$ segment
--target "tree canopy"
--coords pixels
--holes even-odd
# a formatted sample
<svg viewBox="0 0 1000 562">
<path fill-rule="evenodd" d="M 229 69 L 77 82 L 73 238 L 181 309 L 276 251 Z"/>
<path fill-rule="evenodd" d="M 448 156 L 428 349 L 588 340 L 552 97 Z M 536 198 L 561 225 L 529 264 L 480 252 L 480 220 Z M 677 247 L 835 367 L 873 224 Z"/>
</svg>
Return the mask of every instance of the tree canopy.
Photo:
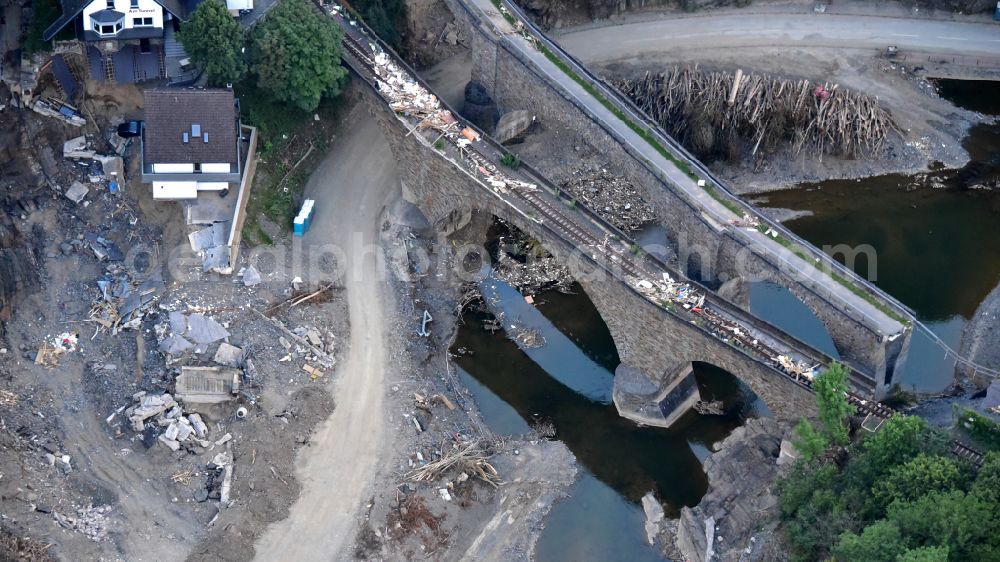
<svg viewBox="0 0 1000 562">
<path fill-rule="evenodd" d="M 203 65 L 210 84 L 218 86 L 237 82 L 245 76 L 247 69 L 244 53 L 246 39 L 243 27 L 230 15 L 224 2 L 217 0 L 208 0 L 201 3 L 193 13 L 189 21 L 183 25 L 178 33 L 178 37 L 193 62 Z"/>
<path fill-rule="evenodd" d="M 918 417 L 893 416 L 876 432 L 848 448 L 846 458 L 823 457 L 800 463 L 778 485 L 779 505 L 787 543 L 794 561 L 818 560 L 884 562 L 1000 561 L 1000 486 L 1000 454 L 988 453 L 978 471 L 969 462 L 949 454 L 947 436 Z"/>
<path fill-rule="evenodd" d="M 251 59 L 258 86 L 276 99 L 287 102 L 305 111 L 314 111 L 323 96 L 336 96 L 340 91 L 347 71 L 340 65 L 342 32 L 333 21 L 317 12 L 314 7 L 305 0 L 283 0 L 254 29 L 251 39 Z"/>
</svg>

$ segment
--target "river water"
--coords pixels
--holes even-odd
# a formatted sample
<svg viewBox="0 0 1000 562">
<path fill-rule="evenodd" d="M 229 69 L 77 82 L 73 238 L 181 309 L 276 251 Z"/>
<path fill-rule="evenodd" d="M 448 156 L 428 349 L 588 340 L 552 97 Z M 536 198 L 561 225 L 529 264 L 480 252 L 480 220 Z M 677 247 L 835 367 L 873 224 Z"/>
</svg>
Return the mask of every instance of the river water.
<svg viewBox="0 0 1000 562">
<path fill-rule="evenodd" d="M 472 392 L 487 424 L 498 434 L 520 435 L 539 422 L 555 427 L 555 436 L 573 450 L 583 470 L 568 499 L 555 504 L 537 547 L 536 559 L 543 562 L 589 559 L 641 561 L 662 559 L 645 541 L 640 497 L 653 490 L 670 516 L 698 502 L 708 486 L 700 464 L 715 444 L 749 417 L 770 415 L 765 405 L 732 375 L 707 364 L 695 364 L 695 373 L 703 398 L 724 400 L 727 416 L 703 416 L 691 411 L 672 429 L 641 428 L 619 416 L 610 400 L 613 372 L 619 361 L 611 336 L 593 305 L 578 286 L 573 294 L 543 292 L 531 306 L 512 287 L 490 278 L 480 288 L 505 314 L 504 328 L 534 328 L 545 338 L 545 346 L 523 349 L 503 332 L 492 334 L 482 329 L 483 313 L 467 312 L 452 349 L 472 352 L 457 359 L 461 379 Z M 831 181 L 768 194 L 765 206 L 812 211 L 813 215 L 787 223 L 790 228 L 814 244 L 870 244 L 877 253 L 874 281 L 914 309 L 933 330 L 957 349 L 963 325 L 1000 278 L 1000 199 L 997 194 L 965 190 L 971 184 L 1000 176 L 1000 125 L 973 128 L 966 145 L 975 163 L 961 171 L 940 171 L 926 177 L 884 176 L 857 181 Z M 755 313 L 836 357 L 836 349 L 822 324 L 789 291 L 763 282 L 751 286 L 751 307 Z M 951 368 L 937 348 L 918 333 L 913 339 L 906 369 L 899 379 L 905 387 L 928 391 L 938 390 L 950 382 Z M 985 112 L 1000 111 L 1000 87 L 945 83 L 941 91 L 963 106 Z M 660 233 L 653 228 L 643 239 L 655 244 Z M 856 264 L 864 275 L 868 263 Z"/>
<path fill-rule="evenodd" d="M 1000 192 L 969 188 L 1000 179 L 1000 123 L 973 126 L 963 144 L 973 160 L 962 170 L 944 170 L 913 176 L 894 174 L 858 180 L 832 180 L 769 193 L 757 201 L 760 206 L 810 211 L 813 215 L 786 222 L 788 227 L 817 246 L 844 244 L 854 247 L 868 245 L 874 249 L 875 260 L 858 259 L 853 267 L 916 311 L 921 320 L 952 347 L 959 350 L 962 330 L 986 295 L 1000 282 Z M 904 370 L 897 382 L 906 390 L 937 392 L 947 387 L 952 379 L 953 363 L 924 335 L 915 332 Z M 939 86 L 941 94 L 959 105 L 988 114 L 1000 115 L 1000 82 L 985 82 L 942 80 Z"/>
</svg>

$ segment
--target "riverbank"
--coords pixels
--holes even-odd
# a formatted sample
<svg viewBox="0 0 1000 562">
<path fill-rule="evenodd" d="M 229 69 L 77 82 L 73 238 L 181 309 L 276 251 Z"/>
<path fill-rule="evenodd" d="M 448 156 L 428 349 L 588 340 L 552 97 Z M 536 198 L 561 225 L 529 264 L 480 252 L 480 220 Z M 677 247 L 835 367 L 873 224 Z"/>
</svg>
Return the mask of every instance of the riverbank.
<svg viewBox="0 0 1000 562">
<path fill-rule="evenodd" d="M 699 69 L 760 74 L 844 88 L 872 95 L 890 112 L 899 134 L 889 135 L 883 152 L 856 160 L 803 152 L 795 155 L 787 145 L 766 156 L 754 157 L 749 146 L 736 162 L 717 161 L 708 165 L 739 193 L 764 192 L 827 179 L 862 178 L 890 173 L 914 173 L 928 171 L 934 162 L 951 169 L 966 165 L 970 157 L 962 142 L 971 126 L 990 120 L 978 113 L 958 107 L 937 94 L 932 82 L 921 77 L 925 63 L 910 63 L 882 57 L 888 41 L 909 41 L 926 31 L 933 34 L 924 46 L 928 49 L 954 49 L 939 27 L 961 34 L 969 30 L 989 36 L 996 30 L 987 24 L 929 21 L 858 15 L 845 15 L 826 18 L 812 15 L 723 10 L 700 18 L 660 14 L 659 18 L 604 26 L 585 26 L 560 30 L 554 37 L 565 49 L 588 65 L 595 73 L 607 79 L 634 78 L 648 71 L 658 72 L 671 65 L 696 65 Z"/>
<path fill-rule="evenodd" d="M 991 369 L 1000 370 L 1000 285 L 998 285 L 981 303 L 963 332 L 961 354 L 976 363 Z M 981 377 L 971 377 L 973 384 L 977 386 L 984 386 L 990 381 Z M 967 377 L 973 374 L 965 371 Z"/>
</svg>

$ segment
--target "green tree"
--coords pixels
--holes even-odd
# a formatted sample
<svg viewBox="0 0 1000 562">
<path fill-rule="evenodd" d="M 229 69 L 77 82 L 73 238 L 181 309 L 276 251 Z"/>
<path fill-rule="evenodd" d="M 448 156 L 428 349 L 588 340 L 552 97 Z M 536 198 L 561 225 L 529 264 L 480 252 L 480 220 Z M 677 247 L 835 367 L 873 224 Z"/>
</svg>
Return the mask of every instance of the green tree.
<svg viewBox="0 0 1000 562">
<path fill-rule="evenodd" d="M 845 424 L 846 417 L 853 412 L 853 408 L 847 401 L 846 396 L 848 371 L 844 365 L 834 362 L 831 366 L 819 374 L 813 382 L 813 388 L 816 393 L 820 419 L 823 423 L 825 436 L 832 442 L 843 445 L 849 442 L 848 428 Z"/>
<path fill-rule="evenodd" d="M 898 556 L 906 551 L 906 546 L 901 535 L 900 530 L 894 523 L 886 521 L 880 521 L 866 527 L 860 535 L 850 532 L 845 532 L 832 552 L 836 561 L 851 562 L 862 561 L 869 562 L 894 562 Z"/>
<path fill-rule="evenodd" d="M 897 501 L 890 505 L 887 518 L 903 530 L 913 546 L 949 546 L 951 560 L 960 561 L 997 559 L 984 557 L 978 547 L 988 544 L 995 534 L 1000 522 L 995 510 L 996 504 L 984 501 L 976 495 L 954 490 L 947 492 L 932 492 L 913 501 Z"/>
<path fill-rule="evenodd" d="M 946 546 L 932 546 L 930 547 L 922 547 L 909 550 L 897 557 L 896 562 L 947 562 L 949 558 L 949 548 Z"/>
<path fill-rule="evenodd" d="M 406 4 L 404 0 L 355 0 L 350 4 L 359 11 L 362 18 L 369 27 L 382 39 L 398 51 L 402 45 L 400 30 L 405 28 Z"/>
<path fill-rule="evenodd" d="M 986 501 L 994 503 L 1000 503 L 1000 453 L 992 451 L 987 453 L 979 470 L 970 493 L 975 494 Z"/>
<path fill-rule="evenodd" d="M 331 19 L 322 15 L 305 0 L 283 0 L 252 32 L 251 51 L 252 71 L 257 75 L 257 85 L 275 99 L 289 103 L 305 111 L 314 111 L 323 96 L 336 96 L 340 91 L 347 71 L 340 65 L 343 32 Z"/>
<path fill-rule="evenodd" d="M 947 491 L 957 488 L 960 482 L 960 472 L 956 463 L 951 459 L 939 456 L 932 456 L 922 453 L 915 458 L 890 470 L 888 476 L 877 483 L 874 491 L 876 498 L 886 506 L 896 500 L 911 501 L 934 491 Z"/>
<path fill-rule="evenodd" d="M 793 442 L 794 447 L 800 454 L 804 461 L 808 461 L 813 459 L 820 455 L 825 450 L 829 443 L 826 438 L 815 430 L 812 425 L 807 419 L 803 418 L 794 428 L 796 434 L 798 438 Z"/>
<path fill-rule="evenodd" d="M 243 27 L 230 15 L 224 2 L 217 0 L 208 0 L 201 3 L 193 13 L 189 21 L 181 26 L 178 37 L 192 61 L 203 66 L 210 85 L 220 85 L 237 82 L 245 76 L 247 69 L 244 53 L 246 39 Z"/>
</svg>

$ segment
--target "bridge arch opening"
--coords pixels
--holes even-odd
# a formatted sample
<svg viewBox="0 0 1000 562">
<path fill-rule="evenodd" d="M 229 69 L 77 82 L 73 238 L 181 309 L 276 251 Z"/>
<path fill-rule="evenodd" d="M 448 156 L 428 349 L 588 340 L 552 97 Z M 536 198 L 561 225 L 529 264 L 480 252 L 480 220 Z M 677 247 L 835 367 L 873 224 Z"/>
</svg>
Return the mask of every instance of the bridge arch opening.
<svg viewBox="0 0 1000 562">
<path fill-rule="evenodd" d="M 751 313 L 801 340 L 835 359 L 842 358 L 827 327 L 810 307 L 787 288 L 769 281 L 750 282 L 749 295 L 749 304 Z"/>
</svg>

